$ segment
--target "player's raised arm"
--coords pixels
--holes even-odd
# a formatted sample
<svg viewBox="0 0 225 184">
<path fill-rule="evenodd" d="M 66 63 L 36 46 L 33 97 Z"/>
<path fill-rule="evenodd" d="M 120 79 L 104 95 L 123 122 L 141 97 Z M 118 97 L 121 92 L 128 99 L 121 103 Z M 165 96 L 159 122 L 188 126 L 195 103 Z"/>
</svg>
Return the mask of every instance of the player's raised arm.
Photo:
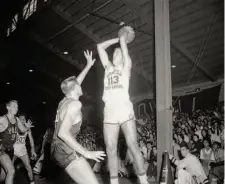
<svg viewBox="0 0 225 184">
<path fill-rule="evenodd" d="M 127 68 L 131 68 L 132 66 L 132 62 L 129 54 L 126 40 L 124 35 L 123 35 L 121 36 L 120 37 L 120 44 L 123 55 L 124 63 L 124 67 Z M 134 30 L 130 27 L 125 27 L 128 29 L 130 30 L 128 31 L 132 31 Z"/>
<path fill-rule="evenodd" d="M 17 118 L 17 122 L 18 128 L 22 133 L 24 133 L 30 130 L 30 128 L 34 127 L 32 124 L 32 123 L 29 119 L 25 124 L 24 126 L 21 121 L 20 122 L 19 118 Z"/>
<path fill-rule="evenodd" d="M 93 65 L 96 59 L 93 59 L 92 56 L 92 50 L 90 53 L 87 49 L 87 51 L 84 51 L 84 54 L 87 60 L 87 63 L 85 67 L 82 71 L 77 78 L 77 82 L 81 85 L 88 72 Z"/>
<path fill-rule="evenodd" d="M 110 46 L 119 42 L 119 38 L 113 38 L 115 39 L 111 39 L 98 44 L 97 43 L 97 48 L 101 62 L 104 68 L 105 68 L 110 65 L 112 65 L 110 61 L 109 60 L 108 55 L 106 51 L 106 49 Z"/>
</svg>

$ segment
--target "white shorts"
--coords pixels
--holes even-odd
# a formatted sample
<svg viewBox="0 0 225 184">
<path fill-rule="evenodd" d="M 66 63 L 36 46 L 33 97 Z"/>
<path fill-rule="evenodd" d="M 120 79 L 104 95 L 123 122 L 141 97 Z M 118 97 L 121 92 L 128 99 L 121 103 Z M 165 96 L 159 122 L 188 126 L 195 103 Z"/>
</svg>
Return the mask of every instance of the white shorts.
<svg viewBox="0 0 225 184">
<path fill-rule="evenodd" d="M 130 120 L 134 120 L 135 118 L 135 116 L 133 108 L 133 104 L 129 101 L 127 102 L 120 103 L 122 102 L 114 103 L 105 103 L 104 112 L 104 123 L 113 124 L 121 124 Z"/>
<path fill-rule="evenodd" d="M 14 144 L 14 155 L 18 157 L 19 158 L 27 154 L 27 152 L 26 145 L 22 144 Z"/>
</svg>

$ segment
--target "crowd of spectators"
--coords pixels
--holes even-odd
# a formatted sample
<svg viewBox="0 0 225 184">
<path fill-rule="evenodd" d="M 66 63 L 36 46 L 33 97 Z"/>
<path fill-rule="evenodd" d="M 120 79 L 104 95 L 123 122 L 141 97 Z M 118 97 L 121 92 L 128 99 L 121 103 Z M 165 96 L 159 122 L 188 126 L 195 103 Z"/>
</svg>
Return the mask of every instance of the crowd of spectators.
<svg viewBox="0 0 225 184">
<path fill-rule="evenodd" d="M 219 168 L 213 167 L 213 163 L 224 161 L 224 152 L 223 148 L 224 144 L 224 128 L 223 113 L 217 106 L 211 109 L 197 110 L 191 114 L 175 111 L 173 114 L 173 154 L 176 159 L 182 159 L 180 152 L 180 143 L 185 142 L 188 144 L 190 152 L 200 159 L 206 174 L 209 178 L 214 171 L 214 176 L 223 177 L 223 173 L 221 171 L 221 167 Z M 156 180 L 157 166 L 157 156 L 156 133 L 156 117 L 145 114 L 137 118 L 137 135 L 140 148 L 145 160 L 145 167 L 150 181 Z M 98 128 L 91 126 L 82 126 L 80 133 L 77 137 L 78 142 L 80 143 L 89 150 L 105 150 L 103 137 L 99 137 Z M 134 175 L 135 169 L 132 156 L 129 150 L 126 146 L 125 139 L 121 136 L 119 143 L 118 150 L 119 174 L 122 177 L 130 177 Z M 108 172 L 106 161 L 99 163 L 95 163 L 92 165 L 95 172 L 103 173 Z"/>
</svg>

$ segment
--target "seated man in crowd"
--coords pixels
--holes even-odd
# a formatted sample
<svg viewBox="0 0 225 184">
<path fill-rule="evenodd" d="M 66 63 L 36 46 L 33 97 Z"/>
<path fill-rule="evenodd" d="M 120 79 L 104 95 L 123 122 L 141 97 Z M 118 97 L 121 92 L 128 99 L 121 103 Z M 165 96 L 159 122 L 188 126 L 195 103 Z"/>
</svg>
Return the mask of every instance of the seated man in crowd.
<svg viewBox="0 0 225 184">
<path fill-rule="evenodd" d="M 210 176 L 210 181 L 211 179 L 215 181 L 215 179 L 219 178 L 219 179 L 223 180 L 224 178 L 224 150 L 220 148 L 220 143 L 216 142 L 214 142 L 213 145 L 213 150 L 215 157 L 215 161 L 216 161 L 215 163 L 211 163 L 210 165 L 211 169 L 209 176 Z"/>
<path fill-rule="evenodd" d="M 173 164 L 175 164 L 177 167 L 177 174 L 178 178 L 175 182 L 175 184 L 188 184 L 193 183 L 204 184 L 208 183 L 208 180 L 203 168 L 198 158 L 190 153 L 189 150 L 187 143 L 184 142 L 180 145 L 181 149 L 181 153 L 184 158 L 181 160 L 179 160 L 175 159 L 171 154 L 169 157 Z"/>
</svg>

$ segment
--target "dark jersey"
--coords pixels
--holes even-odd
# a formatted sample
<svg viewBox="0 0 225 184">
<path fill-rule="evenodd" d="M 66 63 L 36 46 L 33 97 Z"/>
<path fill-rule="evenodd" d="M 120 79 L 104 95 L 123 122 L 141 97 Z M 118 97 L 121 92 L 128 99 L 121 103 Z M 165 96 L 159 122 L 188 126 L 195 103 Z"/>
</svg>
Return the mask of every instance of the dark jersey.
<svg viewBox="0 0 225 184">
<path fill-rule="evenodd" d="M 53 157 L 61 167 L 65 168 L 73 161 L 79 158 L 80 156 L 81 155 L 77 153 L 62 140 L 58 137 L 58 133 L 63 121 L 64 117 L 60 118 L 60 113 L 62 109 L 67 108 L 68 108 L 68 104 L 75 100 L 73 99 L 68 99 L 64 98 L 59 104 L 56 116 L 55 125 L 55 131 L 53 136 L 53 140 L 51 146 L 51 152 Z M 70 131 L 75 139 L 80 130 L 82 120 L 81 107 L 82 106 L 80 102 L 79 103 L 80 113 L 79 113 L 76 115 L 74 123 Z"/>
<path fill-rule="evenodd" d="M 5 116 L 8 122 L 8 126 L 5 131 L 0 133 L 0 137 L 1 147 L 8 149 L 13 149 L 13 146 L 16 140 L 17 130 L 17 120 L 16 118 L 16 123 L 14 124 L 12 124 L 7 116 Z"/>
</svg>

